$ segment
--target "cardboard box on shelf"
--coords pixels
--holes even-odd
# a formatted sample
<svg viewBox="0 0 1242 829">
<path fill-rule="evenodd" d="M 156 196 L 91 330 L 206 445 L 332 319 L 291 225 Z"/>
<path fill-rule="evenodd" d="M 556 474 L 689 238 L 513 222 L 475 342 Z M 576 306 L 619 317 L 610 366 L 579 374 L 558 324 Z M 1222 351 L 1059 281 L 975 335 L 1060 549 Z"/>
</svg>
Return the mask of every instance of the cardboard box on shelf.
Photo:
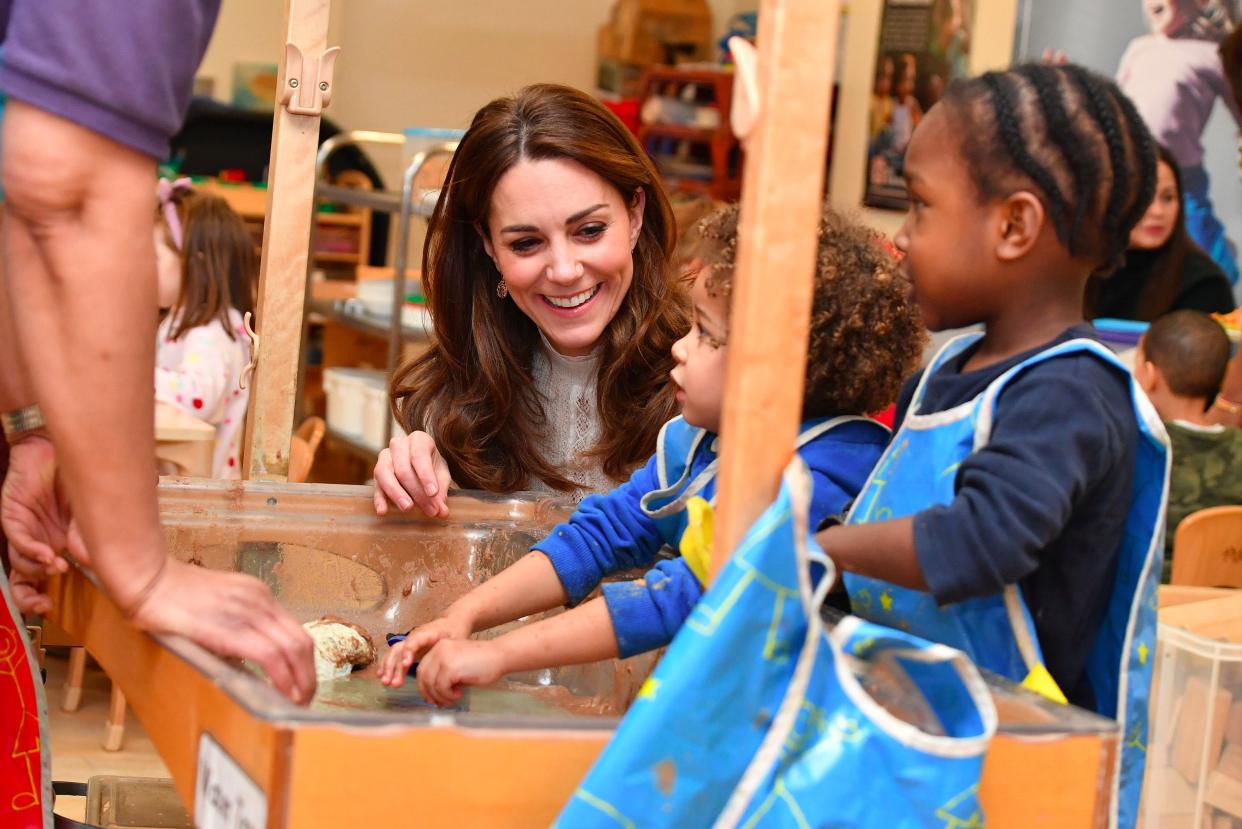
<svg viewBox="0 0 1242 829">
<path fill-rule="evenodd" d="M 711 13 L 706 0 L 617 0 L 612 9 L 609 21 L 599 28 L 597 39 L 597 58 L 608 58 L 643 68 L 658 64 L 711 60 L 712 26 Z"/>
</svg>

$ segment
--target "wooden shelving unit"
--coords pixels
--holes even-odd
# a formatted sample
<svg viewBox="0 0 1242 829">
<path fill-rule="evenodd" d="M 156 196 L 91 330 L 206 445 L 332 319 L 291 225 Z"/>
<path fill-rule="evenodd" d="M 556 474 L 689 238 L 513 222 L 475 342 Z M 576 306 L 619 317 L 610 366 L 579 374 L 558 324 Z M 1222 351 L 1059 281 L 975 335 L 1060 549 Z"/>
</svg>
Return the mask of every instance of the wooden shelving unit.
<svg viewBox="0 0 1242 829">
<path fill-rule="evenodd" d="M 337 212 L 317 211 L 315 215 L 315 230 L 316 248 L 313 252 L 313 266 L 353 279 L 353 268 L 367 264 L 370 252 L 371 208 L 355 206 L 342 206 Z M 258 252 L 261 245 L 268 188 L 247 183 L 228 183 L 210 179 L 195 184 L 196 189 L 221 197 L 247 222 Z M 341 185 L 353 189 L 370 190 L 370 182 L 363 174 L 342 173 Z M 346 239 L 349 250 L 336 250 L 329 240 Z"/>
<path fill-rule="evenodd" d="M 639 130 L 639 140 L 658 166 L 670 190 L 695 192 L 722 201 L 734 201 L 740 196 L 743 161 L 743 150 L 730 129 L 730 108 L 732 97 L 733 73 L 729 71 L 659 66 L 646 71 L 641 86 L 644 104 L 656 97 L 676 98 L 690 85 L 697 86 L 695 105 L 717 110 L 717 126 L 705 127 L 691 124 L 663 122 L 644 123 Z M 661 152 L 663 142 L 677 142 L 672 152 Z"/>
</svg>

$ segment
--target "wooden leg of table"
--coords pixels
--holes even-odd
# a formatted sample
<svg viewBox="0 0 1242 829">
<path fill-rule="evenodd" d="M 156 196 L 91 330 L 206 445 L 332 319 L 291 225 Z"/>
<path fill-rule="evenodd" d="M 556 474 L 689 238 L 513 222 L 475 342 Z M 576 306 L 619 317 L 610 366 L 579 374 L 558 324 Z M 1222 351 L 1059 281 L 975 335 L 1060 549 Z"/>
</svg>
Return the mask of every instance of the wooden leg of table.
<svg viewBox="0 0 1242 829">
<path fill-rule="evenodd" d="M 61 707 L 64 712 L 75 712 L 80 707 L 86 660 L 86 650 L 82 647 L 72 647 L 70 654 Z"/>
<path fill-rule="evenodd" d="M 109 713 L 102 745 L 105 750 L 112 752 L 119 751 L 122 747 L 124 738 L 126 711 L 127 706 L 125 696 L 114 681 L 112 687 Z"/>
</svg>

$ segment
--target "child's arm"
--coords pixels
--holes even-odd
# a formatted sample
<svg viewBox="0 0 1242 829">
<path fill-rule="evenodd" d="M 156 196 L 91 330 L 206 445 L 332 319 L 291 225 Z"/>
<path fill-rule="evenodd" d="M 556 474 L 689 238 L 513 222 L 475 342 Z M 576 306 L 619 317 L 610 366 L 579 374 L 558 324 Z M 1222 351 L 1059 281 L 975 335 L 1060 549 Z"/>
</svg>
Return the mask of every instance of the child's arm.
<svg viewBox="0 0 1242 829">
<path fill-rule="evenodd" d="M 533 548 L 546 554 L 566 591 L 570 605 L 580 603 L 597 587 L 604 576 L 621 571 L 651 566 L 664 541 L 655 522 L 642 511 L 640 502 L 643 495 L 658 488 L 657 459 L 653 456 L 645 466 L 636 470 L 629 480 L 609 493 L 586 497 L 568 521 L 559 525 Z"/>
<path fill-rule="evenodd" d="M 559 525 L 524 558 L 454 602 L 442 616 L 414 630 L 407 639 L 388 651 L 378 672 L 382 683 L 400 688 L 409 667 L 441 640 L 465 640 L 473 633 L 535 613 L 584 600 L 607 574 L 651 562 L 662 541 L 654 523 L 637 505 L 642 494 L 656 487 L 654 459 L 645 467 L 635 472 L 630 480 L 608 494 L 587 497 L 567 522 Z"/>
<path fill-rule="evenodd" d="M 596 599 L 554 617 L 531 624 L 492 640 L 445 640 L 438 643 L 420 664 L 417 676 L 419 690 L 424 699 L 442 707 L 460 700 L 463 686 L 492 684 L 509 673 L 604 660 L 618 656 L 617 641 L 605 602 Z"/>
<path fill-rule="evenodd" d="M 383 684 L 400 688 L 410 666 L 441 640 L 465 640 L 473 633 L 529 615 L 565 605 L 567 595 L 547 556 L 534 550 L 515 563 L 457 600 L 438 618 L 413 630 L 407 638 L 390 649 L 381 664 L 378 675 Z"/>
<path fill-rule="evenodd" d="M 912 517 L 866 524 L 833 526 L 816 534 L 816 540 L 837 566 L 842 570 L 882 580 L 907 588 L 926 591 L 928 586 L 915 552 L 914 523 Z"/>
<path fill-rule="evenodd" d="M 1000 396 L 990 441 L 962 462 L 956 472 L 954 497 L 946 504 L 932 506 L 904 519 L 830 528 L 817 535 L 817 541 L 842 569 L 929 591 L 941 605 L 996 593 L 1036 571 L 1046 550 L 1059 539 L 1077 510 L 1130 488 L 1136 427 L 1125 376 L 1091 356 L 1059 358 L 1029 369 Z M 1105 555 L 1083 555 L 1080 561 L 1084 567 L 1105 568 L 1110 558 Z M 1120 527 L 1125 510 L 1111 517 Z"/>
</svg>

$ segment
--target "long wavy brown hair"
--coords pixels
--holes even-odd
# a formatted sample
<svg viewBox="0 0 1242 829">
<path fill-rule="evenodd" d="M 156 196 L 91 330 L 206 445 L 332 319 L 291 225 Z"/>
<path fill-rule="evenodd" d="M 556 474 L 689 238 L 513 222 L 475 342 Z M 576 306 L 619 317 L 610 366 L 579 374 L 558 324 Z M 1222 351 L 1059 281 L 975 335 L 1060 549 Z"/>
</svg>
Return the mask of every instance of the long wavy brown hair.
<svg viewBox="0 0 1242 829">
<path fill-rule="evenodd" d="M 537 326 L 513 302 L 499 300 L 496 291 L 501 275 L 485 251 L 477 228 L 486 228 L 493 192 L 502 176 L 522 160 L 570 159 L 602 177 L 632 206 L 639 187 L 646 193 L 642 225 L 634 251 L 632 284 L 600 340 L 596 399 L 601 427 L 601 442 L 592 452 L 608 476 L 619 480 L 653 453 L 660 426 L 678 411 L 668 373 L 672 366 L 671 346 L 689 327 L 687 293 L 669 263 L 675 243 L 675 226 L 668 200 L 642 147 L 615 116 L 586 93 L 560 85 L 534 85 L 479 109 L 453 158 L 430 222 L 423 254 L 424 291 L 436 330 L 430 350 L 394 372 L 391 391 L 393 411 L 406 430 L 431 432 L 458 486 L 499 492 L 526 489 L 534 478 L 561 492 L 581 487 L 543 457 L 537 436 L 556 412 L 545 412 L 531 375 L 532 358 L 541 344 Z"/>
<path fill-rule="evenodd" d="M 193 329 L 218 320 L 231 340 L 240 337 L 229 320 L 229 310 L 234 307 L 242 314 L 254 311 L 258 266 L 254 242 L 243 220 L 224 199 L 211 194 L 185 189 L 175 190 L 171 197 L 183 232 L 183 243 L 181 253 L 182 283 L 177 299 L 169 311 L 172 321 L 170 340 L 177 340 Z M 156 216 L 170 248 L 177 249 L 161 210 Z"/>
</svg>

